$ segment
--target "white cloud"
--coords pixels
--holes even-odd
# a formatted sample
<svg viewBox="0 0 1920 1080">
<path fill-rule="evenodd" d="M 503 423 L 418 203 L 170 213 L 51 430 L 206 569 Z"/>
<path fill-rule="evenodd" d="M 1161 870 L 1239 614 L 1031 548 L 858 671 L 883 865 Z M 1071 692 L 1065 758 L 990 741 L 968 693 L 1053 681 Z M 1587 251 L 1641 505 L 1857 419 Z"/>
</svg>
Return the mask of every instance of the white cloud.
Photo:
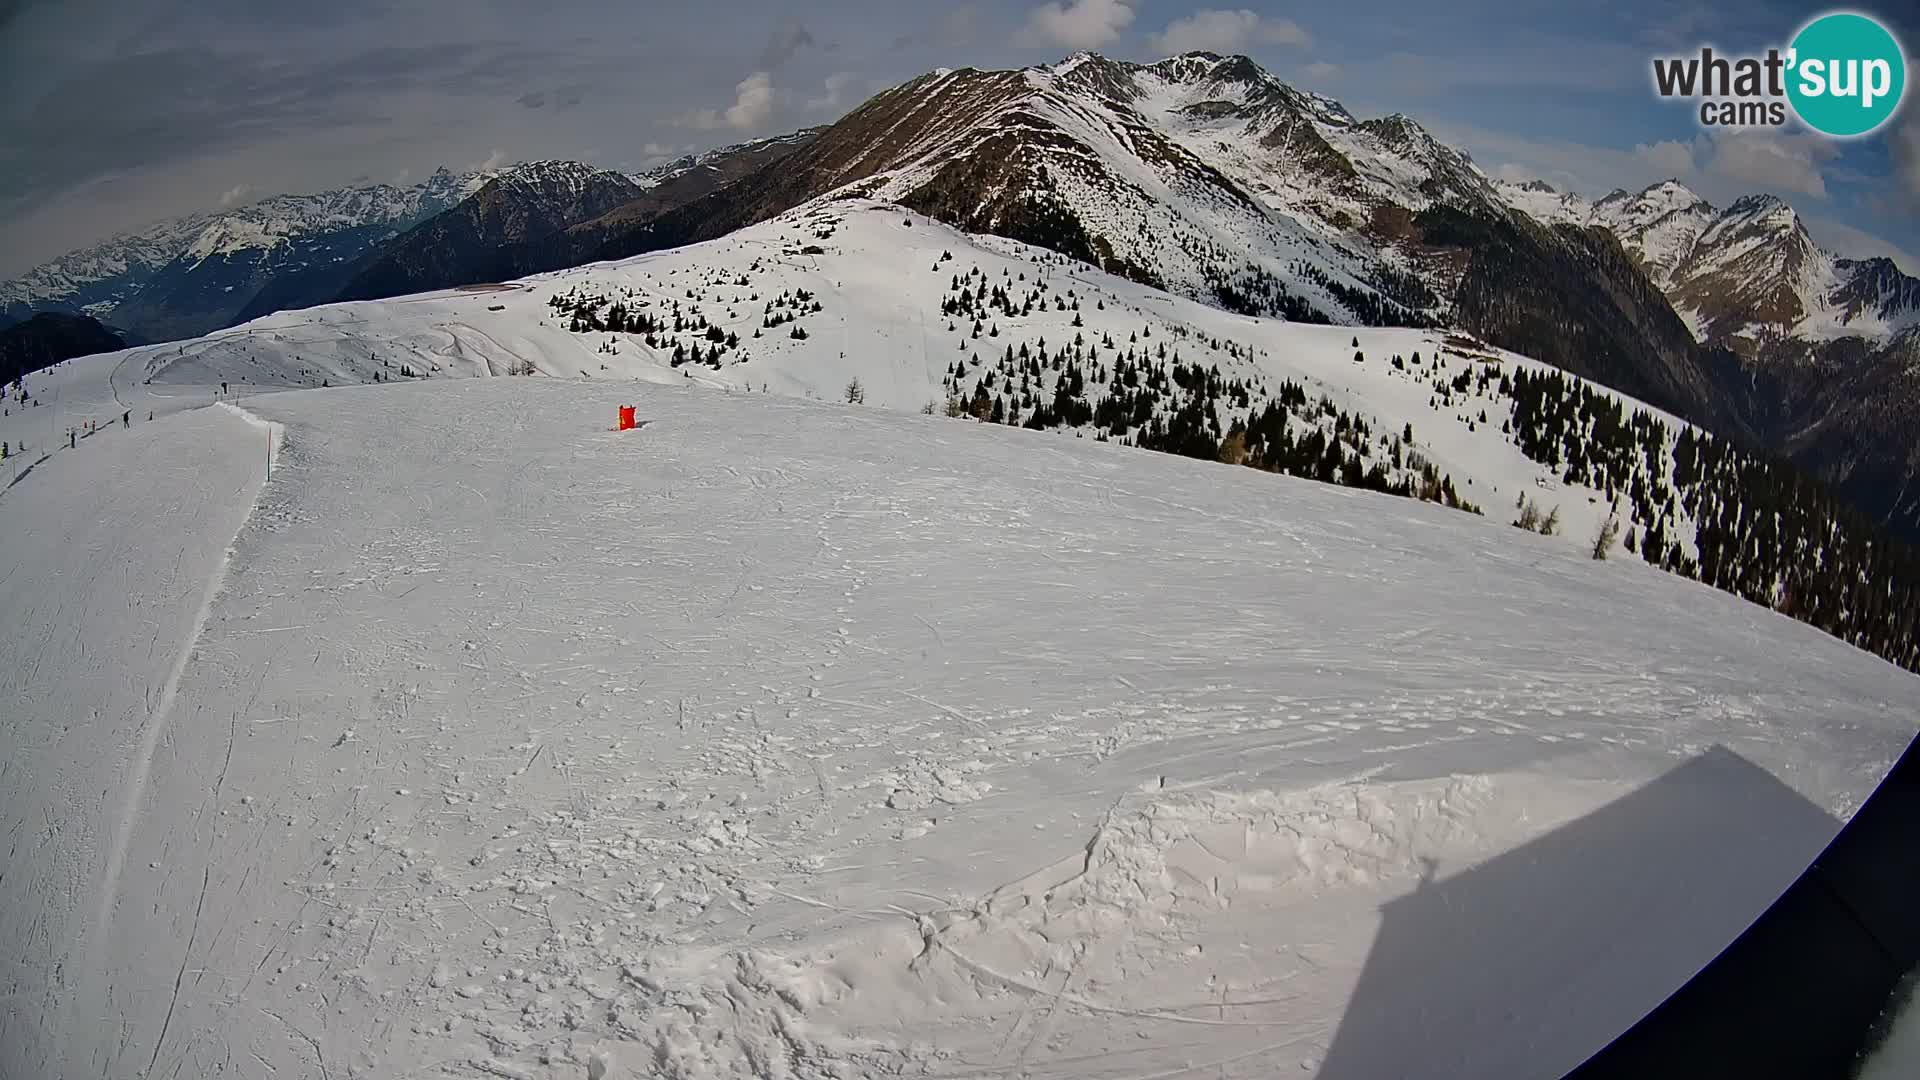
<svg viewBox="0 0 1920 1080">
<path fill-rule="evenodd" d="M 1135 13 L 1129 0 L 1070 0 L 1066 3 L 1048 2 L 1030 11 L 1027 25 L 1015 36 L 1016 45 L 1032 47 L 1058 46 L 1076 50 L 1095 49 L 1113 42 L 1133 21 Z"/>
<path fill-rule="evenodd" d="M 771 118 L 777 95 L 769 72 L 758 70 L 736 85 L 736 98 L 732 105 L 723 110 L 709 109 L 698 110 L 682 119 L 682 124 L 703 129 L 731 128 L 741 131 L 751 131 L 765 126 Z"/>
<path fill-rule="evenodd" d="M 1718 135 L 1711 140 L 1712 156 L 1703 170 L 1714 176 L 1779 193 L 1798 193 L 1824 200 L 1828 195 L 1822 166 L 1839 155 L 1839 150 L 1830 140 L 1809 134 L 1778 134 L 1769 132 L 1752 131 Z"/>
<path fill-rule="evenodd" d="M 1324 61 L 1316 61 L 1306 66 L 1303 70 L 1303 74 L 1312 79 L 1323 80 L 1336 76 L 1341 70 L 1338 65 Z"/>
<path fill-rule="evenodd" d="M 725 111 L 724 118 L 728 125 L 739 130 L 750 130 L 764 125 L 771 117 L 774 101 L 774 92 L 770 73 L 755 72 L 736 86 L 737 95 L 735 104 Z"/>
<path fill-rule="evenodd" d="M 847 92 L 852 89 L 860 78 L 852 72 L 836 72 L 825 79 L 824 86 L 824 95 L 808 100 L 807 107 L 810 111 L 831 112 L 839 110 L 848 104 Z"/>
<path fill-rule="evenodd" d="M 1633 154 L 1644 162 L 1661 178 L 1686 178 L 1695 172 L 1695 147 L 1693 143 L 1674 140 L 1664 140 L 1651 144 L 1638 144 L 1634 149 Z"/>
<path fill-rule="evenodd" d="M 1267 19 L 1248 9 L 1221 10 L 1203 9 L 1169 24 L 1163 32 L 1149 38 L 1153 49 L 1167 55 L 1199 51 L 1234 53 L 1243 51 L 1249 43 L 1307 46 L 1311 38 L 1304 29 L 1290 19 Z"/>
<path fill-rule="evenodd" d="M 232 206 L 239 202 L 252 191 L 251 186 L 243 183 L 229 189 L 220 196 L 219 205 L 224 208 Z"/>
<path fill-rule="evenodd" d="M 487 158 L 474 167 L 479 171 L 485 172 L 499 169 L 509 163 L 508 155 L 502 149 L 493 148 Z"/>
</svg>

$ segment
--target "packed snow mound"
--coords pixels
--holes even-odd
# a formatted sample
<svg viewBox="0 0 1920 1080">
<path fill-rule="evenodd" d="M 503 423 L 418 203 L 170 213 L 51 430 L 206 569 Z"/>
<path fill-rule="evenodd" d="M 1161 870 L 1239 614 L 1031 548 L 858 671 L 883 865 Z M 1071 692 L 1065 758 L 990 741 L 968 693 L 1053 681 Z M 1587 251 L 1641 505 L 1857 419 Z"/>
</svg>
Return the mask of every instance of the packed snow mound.
<svg viewBox="0 0 1920 1080">
<path fill-rule="evenodd" d="M 1913 677 L 1806 626 L 1632 561 L 1598 564 L 1556 541 L 1434 505 L 1049 433 L 738 390 L 558 379 L 445 379 L 247 396 L 243 414 L 195 407 L 206 387 L 120 376 L 88 395 L 81 376 L 122 365 L 62 368 L 68 400 L 174 401 L 183 408 L 55 451 L 0 498 L 0 709 L 16 720 L 0 772 L 0 826 L 13 837 L 0 923 L 11 967 L 0 1022 L 0 1074 L 30 1076 L 212 1075 L 227 1066 L 289 1075 L 860 1076 L 877 1074 L 1363 1076 L 1383 1059 L 1360 1052 L 1382 1016 L 1457 1017 L 1426 1044 L 1435 1076 L 1537 1075 L 1596 1050 L 1606 1024 L 1650 1006 L 1735 936 L 1828 840 L 1912 735 Z M 623 403 L 647 423 L 611 431 Z M 447 296 L 359 312 L 463 303 Z"/>
</svg>

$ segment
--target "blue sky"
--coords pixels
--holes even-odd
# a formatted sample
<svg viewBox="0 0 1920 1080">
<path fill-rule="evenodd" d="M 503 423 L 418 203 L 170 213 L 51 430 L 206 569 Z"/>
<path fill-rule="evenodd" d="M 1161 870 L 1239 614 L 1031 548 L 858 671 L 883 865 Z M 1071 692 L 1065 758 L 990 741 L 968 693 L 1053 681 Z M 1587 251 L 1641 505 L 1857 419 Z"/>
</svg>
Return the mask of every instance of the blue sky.
<svg viewBox="0 0 1920 1080">
<path fill-rule="evenodd" d="M 1659 101 L 1649 90 L 1649 58 L 1700 47 L 1752 52 L 1784 41 L 1822 7 L 1776 3 L 1629 2 L 1586 6 L 1534 0 L 1346 0 L 1332 4 L 1124 0 L 987 0 L 927 6 L 879 0 L 632 2 L 628 0 L 297 0 L 0 0 L 0 276 L 125 229 L 181 213 L 356 182 L 417 180 L 438 164 L 461 168 L 544 156 L 636 169 L 682 152 L 833 120 L 877 89 L 939 66 L 1009 67 L 1049 61 L 1082 47 L 1137 60 L 1195 47 L 1248 54 L 1288 81 L 1336 96 L 1362 116 L 1404 111 L 1499 175 L 1539 178 L 1592 195 L 1676 176 L 1719 204 L 1750 191 L 1772 191 L 1794 202 L 1822 242 L 1849 254 L 1891 254 L 1920 274 L 1920 168 L 1920 113 L 1911 107 L 1875 137 L 1841 144 L 1799 131 L 1716 138 L 1701 130 L 1687 106 Z M 1910 47 L 1920 33 L 1912 2 L 1855 5 L 1893 25 Z"/>
</svg>

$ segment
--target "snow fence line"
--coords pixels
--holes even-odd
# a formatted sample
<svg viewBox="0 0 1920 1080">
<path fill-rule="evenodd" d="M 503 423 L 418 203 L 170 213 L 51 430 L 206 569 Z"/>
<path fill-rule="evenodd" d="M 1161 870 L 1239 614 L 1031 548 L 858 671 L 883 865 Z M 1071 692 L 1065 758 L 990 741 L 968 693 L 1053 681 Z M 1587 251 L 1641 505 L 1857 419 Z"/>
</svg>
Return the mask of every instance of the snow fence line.
<svg viewBox="0 0 1920 1080">
<path fill-rule="evenodd" d="M 284 426 L 280 423 L 267 420 L 242 407 L 226 401 L 215 402 L 216 407 L 228 410 L 235 414 L 250 425 L 263 432 L 266 444 L 266 462 L 269 475 L 284 443 Z"/>
</svg>

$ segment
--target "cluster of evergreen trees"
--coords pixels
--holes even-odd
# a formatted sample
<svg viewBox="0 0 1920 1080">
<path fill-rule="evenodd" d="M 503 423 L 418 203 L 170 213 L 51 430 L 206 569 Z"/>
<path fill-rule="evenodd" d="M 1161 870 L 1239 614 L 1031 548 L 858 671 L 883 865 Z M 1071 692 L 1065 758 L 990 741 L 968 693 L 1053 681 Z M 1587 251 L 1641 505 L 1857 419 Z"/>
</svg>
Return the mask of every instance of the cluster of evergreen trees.
<svg viewBox="0 0 1920 1080">
<path fill-rule="evenodd" d="M 1559 472 L 1563 480 L 1596 488 L 1624 509 L 1626 548 L 1651 563 L 1796 618 L 1909 669 L 1920 670 L 1920 554 L 1887 536 L 1877 525 L 1830 494 L 1822 485 L 1787 463 L 1745 451 L 1686 426 L 1679 427 L 1640 408 L 1629 412 L 1619 399 L 1557 371 L 1519 372 L 1501 378 L 1501 390 L 1513 399 L 1510 422 L 1512 442 L 1531 459 Z"/>
<path fill-rule="evenodd" d="M 1437 305 L 1438 301 L 1414 275 L 1384 271 L 1374 291 L 1334 279 L 1317 266 L 1296 259 L 1288 265 L 1289 272 L 1320 287 L 1335 302 L 1368 326 L 1430 327 L 1437 324 L 1421 311 Z M 1283 280 L 1255 261 L 1246 260 L 1236 267 L 1220 260 L 1200 263 L 1200 275 L 1214 303 L 1235 313 L 1323 325 L 1333 322 L 1327 313 L 1307 298 L 1292 291 Z"/>
<path fill-rule="evenodd" d="M 1283 383 L 1279 394 L 1243 424 L 1236 420 L 1222 452 L 1222 459 L 1295 476 L 1429 501 L 1478 514 L 1482 509 L 1459 495 L 1450 476 L 1443 473 L 1412 444 L 1412 425 L 1376 440 L 1366 419 L 1340 409 L 1324 395 L 1309 403 L 1304 387 L 1290 380 Z M 1305 436 L 1295 435 L 1304 424 Z"/>
<path fill-rule="evenodd" d="M 1433 320 L 1395 301 L 1383 293 L 1352 286 L 1333 278 L 1316 265 L 1300 261 L 1293 265 L 1295 274 L 1318 285 L 1366 326 L 1398 326 L 1422 328 L 1436 325 Z M 1407 280 L 1396 279 L 1394 283 L 1403 288 L 1408 284 Z"/>
<path fill-rule="evenodd" d="M 1228 310 L 1244 315 L 1274 317 L 1302 323 L 1330 324 L 1331 320 L 1308 300 L 1292 293 L 1279 278 L 1253 262 L 1249 262 L 1234 272 L 1222 270 L 1219 264 L 1209 263 L 1202 267 L 1201 273 L 1215 303 Z"/>
<path fill-rule="evenodd" d="M 980 342 L 1000 337 L 999 319 L 1017 320 L 1032 313 L 1029 307 L 1078 312 L 1082 300 L 1072 291 L 1050 292 L 1043 281 L 1029 287 L 1024 273 L 996 281 L 977 269 L 953 275 L 941 307 L 966 356 L 953 362 L 944 375 L 947 414 L 1041 430 L 1061 428 L 1091 431 L 1095 439 L 1428 500 L 1477 513 L 1480 509 L 1459 495 L 1452 481 L 1412 446 L 1412 429 L 1376 436 L 1365 418 L 1345 412 L 1324 396 L 1310 399 L 1303 385 L 1288 380 L 1275 389 L 1258 377 L 1229 376 L 1218 365 L 1184 360 L 1178 342 L 1187 341 L 1215 355 L 1251 362 L 1252 347 L 1171 327 L 1156 342 L 1151 322 L 1117 342 L 1112 331 L 1091 338 L 1081 327 L 1070 340 L 1052 345 L 1044 338 L 1001 345 L 998 360 L 983 363 Z"/>
<path fill-rule="evenodd" d="M 706 289 L 690 287 L 685 290 L 686 304 L 676 297 L 657 306 L 629 286 L 613 297 L 576 286 L 549 297 L 547 304 L 573 333 L 625 334 L 640 338 L 648 348 L 666 353 L 672 367 L 699 363 L 719 370 L 727 362 L 740 363 L 747 361 L 738 332 L 709 321 L 699 304 L 707 299 Z M 798 320 L 825 310 L 816 295 L 807 289 L 794 289 L 764 301 L 760 326 L 751 336 L 761 338 L 763 331 L 791 325 L 787 336 L 800 341 L 808 336 Z M 751 292 L 721 300 L 729 319 L 739 323 L 739 304 L 761 302 L 760 293 Z M 745 274 L 716 278 L 708 284 L 750 289 L 750 278 Z M 603 343 L 599 351 L 610 353 L 617 351 L 611 343 Z"/>
<path fill-rule="evenodd" d="M 1015 275 L 1011 270 L 1003 270 L 1002 278 L 990 280 L 986 272 L 976 267 L 961 274 L 952 274 L 947 294 L 941 301 L 941 314 L 952 320 L 970 320 L 974 321 L 973 336 L 980 336 L 983 320 L 1027 318 L 1038 312 L 1080 312 L 1080 300 L 1071 288 L 1064 293 L 1053 290 L 1047 278 L 1037 273 L 1030 283 L 1024 270 Z M 943 254 L 942 263 L 951 257 Z M 998 336 L 996 326 L 991 336 Z"/>
</svg>

